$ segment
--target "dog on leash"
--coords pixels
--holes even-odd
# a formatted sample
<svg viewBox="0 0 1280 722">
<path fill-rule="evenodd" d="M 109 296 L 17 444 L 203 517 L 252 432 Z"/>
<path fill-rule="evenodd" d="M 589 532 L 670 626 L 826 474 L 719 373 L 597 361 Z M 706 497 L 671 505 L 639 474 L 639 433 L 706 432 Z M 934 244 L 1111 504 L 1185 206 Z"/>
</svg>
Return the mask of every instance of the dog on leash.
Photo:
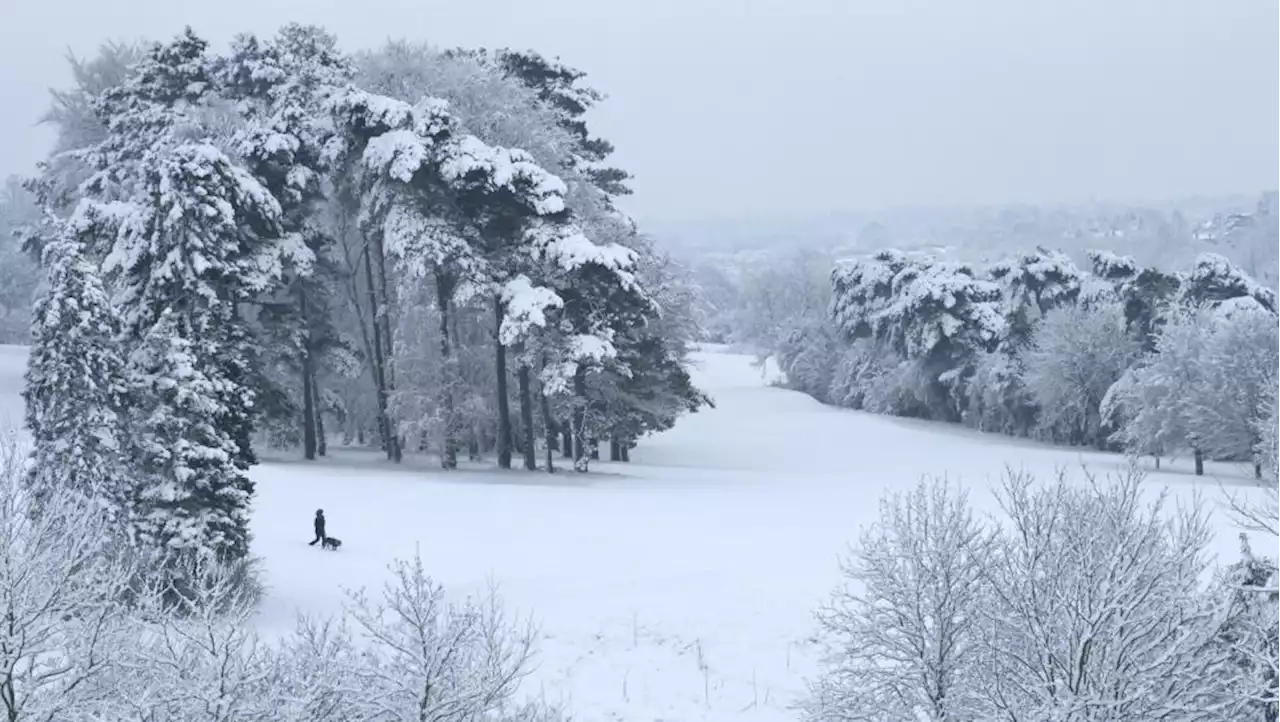
<svg viewBox="0 0 1280 722">
<path fill-rule="evenodd" d="M 321 545 L 322 549 L 326 549 L 336 551 L 339 549 L 342 544 L 341 540 L 336 538 L 325 536 L 327 537 L 323 537 Z"/>
</svg>

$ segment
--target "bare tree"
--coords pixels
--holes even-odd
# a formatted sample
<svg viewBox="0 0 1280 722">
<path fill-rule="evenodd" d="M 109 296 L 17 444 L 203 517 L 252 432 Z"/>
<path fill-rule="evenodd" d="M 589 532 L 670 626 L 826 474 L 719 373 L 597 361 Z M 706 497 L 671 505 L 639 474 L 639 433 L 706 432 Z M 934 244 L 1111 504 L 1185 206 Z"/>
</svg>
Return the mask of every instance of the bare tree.
<svg viewBox="0 0 1280 722">
<path fill-rule="evenodd" d="M 882 499 L 878 524 L 864 532 L 841 568 L 846 580 L 818 615 L 826 655 L 824 673 L 810 685 L 811 697 L 803 707 L 811 720 L 875 720 L 879 722 L 911 722 L 974 719 L 981 705 L 975 694 L 977 615 L 983 595 L 981 565 L 990 552 L 991 536 L 975 518 L 963 491 L 952 488 L 945 480 L 921 481 L 913 491 Z"/>
</svg>

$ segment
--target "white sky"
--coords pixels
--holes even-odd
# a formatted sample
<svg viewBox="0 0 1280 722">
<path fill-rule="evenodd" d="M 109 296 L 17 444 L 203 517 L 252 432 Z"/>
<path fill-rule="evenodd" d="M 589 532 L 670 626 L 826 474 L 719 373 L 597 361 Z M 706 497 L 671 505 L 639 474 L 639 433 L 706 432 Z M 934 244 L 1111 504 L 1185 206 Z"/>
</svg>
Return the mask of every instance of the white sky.
<svg viewBox="0 0 1280 722">
<path fill-rule="evenodd" d="M 611 97 L 592 119 L 594 129 L 618 145 L 617 163 L 638 176 L 628 208 L 641 217 L 665 220 L 772 216 L 917 205 L 1143 199 L 1255 191 L 1276 187 L 1278 172 L 1278 2 L 1267 0 L 649 0 L 0 0 L 0 174 L 29 171 L 48 149 L 49 133 L 33 125 L 46 103 L 46 87 L 68 83 L 64 53 L 90 54 L 103 39 L 168 38 L 187 24 L 217 43 L 242 30 L 267 34 L 291 20 L 325 25 L 349 48 L 376 46 L 389 37 L 424 39 L 439 45 L 531 47 L 581 68 Z"/>
</svg>

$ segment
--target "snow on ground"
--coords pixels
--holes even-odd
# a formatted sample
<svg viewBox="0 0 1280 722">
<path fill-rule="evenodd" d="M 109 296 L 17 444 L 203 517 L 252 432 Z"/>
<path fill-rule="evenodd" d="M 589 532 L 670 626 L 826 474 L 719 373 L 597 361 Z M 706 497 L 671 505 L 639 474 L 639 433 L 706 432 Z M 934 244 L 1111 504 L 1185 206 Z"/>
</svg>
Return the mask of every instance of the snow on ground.
<svg viewBox="0 0 1280 722">
<path fill-rule="evenodd" d="M 539 666 L 525 690 L 567 703 L 580 720 L 781 720 L 795 717 L 788 708 L 814 669 L 811 645 L 812 611 L 837 581 L 836 556 L 874 516 L 882 492 L 912 486 L 922 474 L 946 475 L 971 487 L 976 506 L 991 510 L 989 487 L 1008 463 L 1049 477 L 1057 467 L 1087 465 L 1103 474 L 1125 464 L 1119 456 L 1060 449 L 944 425 L 875 416 L 823 406 L 802 395 L 769 386 L 777 370 L 755 365 L 750 357 L 711 349 L 697 355 L 696 378 L 718 406 L 681 420 L 674 430 L 642 443 L 630 464 L 597 464 L 590 475 L 550 475 L 476 467 L 445 474 L 422 458 L 394 468 L 376 453 L 331 447 L 332 457 L 319 463 L 274 461 L 254 469 L 258 490 L 254 516 L 255 552 L 263 557 L 269 589 L 258 622 L 267 635 L 290 629 L 296 612 L 339 612 L 345 588 L 380 587 L 390 560 L 420 551 L 427 569 L 457 595 L 481 592 L 492 579 L 513 609 L 534 615 L 541 627 Z M 1200 492 L 1211 502 L 1221 497 L 1217 483 L 1240 484 L 1243 470 L 1222 466 L 1209 469 L 1218 478 L 1195 481 L 1183 464 L 1151 477 L 1152 489 L 1168 484 L 1180 500 Z M 0 420 L 20 421 L 22 349 L 0 349 Z M 308 546 L 314 509 L 325 508 L 330 533 L 345 542 L 337 554 Z M 1229 562 L 1237 550 L 1236 534 L 1222 514 L 1214 551 Z"/>
</svg>

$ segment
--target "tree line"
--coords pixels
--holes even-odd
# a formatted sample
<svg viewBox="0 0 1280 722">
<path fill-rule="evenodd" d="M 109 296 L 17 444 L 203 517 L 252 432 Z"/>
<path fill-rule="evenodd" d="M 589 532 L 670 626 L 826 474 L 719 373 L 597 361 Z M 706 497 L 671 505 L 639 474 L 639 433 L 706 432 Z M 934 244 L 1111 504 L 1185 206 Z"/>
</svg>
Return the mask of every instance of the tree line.
<svg viewBox="0 0 1280 722">
<path fill-rule="evenodd" d="M 1167 457 L 1189 452 L 1202 474 L 1204 459 L 1253 463 L 1259 477 L 1276 456 L 1277 296 L 1218 254 L 1201 254 L 1186 271 L 1166 272 L 1107 251 L 1090 252 L 1090 269 L 1080 269 L 1062 253 L 1043 248 L 979 267 L 891 249 L 839 264 L 831 274 L 827 308 L 791 327 L 776 343 L 777 358 L 791 385 L 827 403 L 879 413 L 959 423 L 979 429 L 1067 444 Z"/>
</svg>

